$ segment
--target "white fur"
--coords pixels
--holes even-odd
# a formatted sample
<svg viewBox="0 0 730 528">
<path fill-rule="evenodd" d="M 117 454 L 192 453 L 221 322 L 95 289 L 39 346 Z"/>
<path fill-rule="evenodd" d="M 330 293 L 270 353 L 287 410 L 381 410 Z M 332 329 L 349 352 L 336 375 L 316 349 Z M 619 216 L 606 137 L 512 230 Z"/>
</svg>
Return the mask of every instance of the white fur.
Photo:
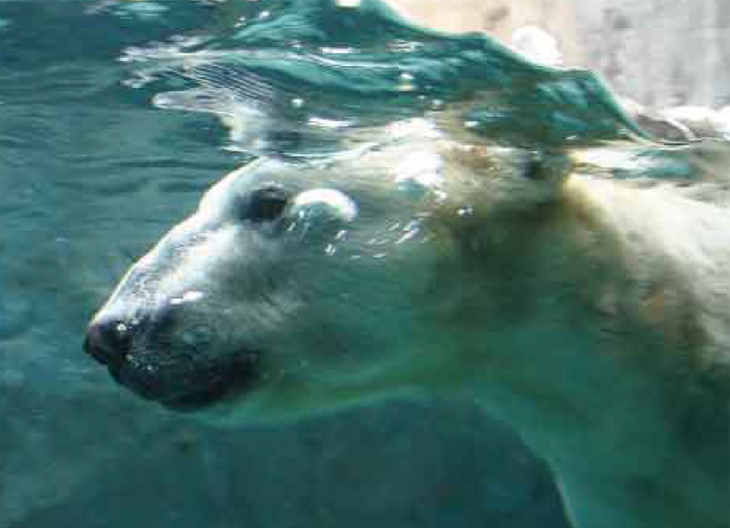
<svg viewBox="0 0 730 528">
<path fill-rule="evenodd" d="M 426 133 L 335 162 L 296 167 L 273 161 L 259 161 L 226 177 L 205 196 L 196 214 L 171 231 L 130 273 L 101 313 L 135 313 L 176 305 L 178 331 L 170 336 L 190 346 L 203 343 L 210 358 L 242 348 L 261 351 L 261 377 L 254 389 L 205 413 L 213 421 L 283 420 L 421 391 L 471 398 L 514 427 L 553 470 L 571 516 L 579 528 L 727 528 L 730 486 L 728 417 L 730 409 L 730 215 L 725 207 L 691 200 L 669 185 L 640 188 L 613 180 L 572 172 L 566 162 L 544 158 L 541 178 L 529 178 L 524 172 L 535 155 L 515 149 L 462 145 Z M 293 194 L 293 205 L 279 222 L 255 224 L 240 220 L 236 205 L 252 190 L 272 182 Z M 298 207 L 313 203 L 334 209 L 335 215 L 299 218 Z M 439 185 L 424 185 L 420 194 L 397 186 L 403 178 L 431 181 L 437 171 Z M 410 173 L 402 164 L 413 159 Z"/>
</svg>

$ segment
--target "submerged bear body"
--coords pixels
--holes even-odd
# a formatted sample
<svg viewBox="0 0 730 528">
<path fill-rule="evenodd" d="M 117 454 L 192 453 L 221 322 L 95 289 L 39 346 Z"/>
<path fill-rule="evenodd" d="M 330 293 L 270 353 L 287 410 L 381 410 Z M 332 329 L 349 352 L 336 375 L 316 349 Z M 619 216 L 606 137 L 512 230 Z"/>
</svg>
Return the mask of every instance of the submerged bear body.
<svg viewBox="0 0 730 528">
<path fill-rule="evenodd" d="M 279 421 L 418 392 L 468 397 L 514 427 L 553 470 L 571 516 L 580 528 L 728 527 L 730 375 L 730 214 L 722 205 L 695 200 L 672 185 L 639 186 L 579 171 L 568 154 L 455 142 L 417 119 L 393 140 L 321 162 L 293 163 L 261 159 L 229 175 L 207 193 L 196 212 L 176 227 L 133 267 L 90 325 L 85 346 L 125 387 L 174 409 L 196 410 L 211 421 Z"/>
</svg>

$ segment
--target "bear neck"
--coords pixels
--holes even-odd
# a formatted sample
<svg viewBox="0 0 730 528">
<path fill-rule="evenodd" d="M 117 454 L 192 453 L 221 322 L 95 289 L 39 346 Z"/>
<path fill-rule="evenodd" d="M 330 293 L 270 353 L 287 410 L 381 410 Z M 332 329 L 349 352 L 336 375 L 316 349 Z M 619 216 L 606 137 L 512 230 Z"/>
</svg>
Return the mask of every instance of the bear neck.
<svg viewBox="0 0 730 528">
<path fill-rule="evenodd" d="M 558 202 L 540 205 L 531 211 L 504 212 L 502 218 L 488 218 L 453 237 L 463 241 L 462 260 L 447 273 L 464 278 L 457 286 L 445 279 L 442 294 L 453 302 L 445 335 L 453 336 L 451 343 L 439 343 L 444 359 L 430 385 L 466 395 L 515 428 L 534 451 L 547 460 L 557 476 L 569 508 L 579 527 L 726 526 L 725 520 L 701 517 L 722 511 L 728 495 L 728 408 L 717 411 L 717 401 L 728 401 L 727 370 L 713 380 L 711 365 L 703 367 L 704 353 L 718 345 L 698 315 L 694 300 L 700 293 L 681 281 L 682 267 L 667 248 L 657 244 L 660 217 L 677 213 L 673 207 L 649 219 L 629 215 L 627 208 L 649 206 L 662 196 L 573 176 Z M 687 435 L 689 426 L 698 436 Z"/>
</svg>

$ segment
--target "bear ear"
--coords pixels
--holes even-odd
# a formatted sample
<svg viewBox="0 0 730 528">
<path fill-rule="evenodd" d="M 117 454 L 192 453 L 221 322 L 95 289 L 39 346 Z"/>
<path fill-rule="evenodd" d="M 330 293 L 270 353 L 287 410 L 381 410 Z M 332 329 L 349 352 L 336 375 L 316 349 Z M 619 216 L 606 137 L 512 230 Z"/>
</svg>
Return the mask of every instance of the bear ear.
<svg viewBox="0 0 730 528">
<path fill-rule="evenodd" d="M 573 167 L 573 163 L 569 153 L 563 150 L 543 150 L 509 147 L 478 145 L 456 145 L 447 156 L 451 174 L 460 174 L 460 184 L 468 187 L 461 192 L 456 192 L 457 196 L 465 195 L 475 201 L 475 208 L 480 203 L 488 204 L 492 211 L 495 206 L 501 209 L 523 209 L 535 204 L 552 202 L 559 197 L 561 190 Z"/>
<path fill-rule="evenodd" d="M 548 185 L 553 184 L 561 185 L 573 167 L 572 161 L 567 152 L 560 150 L 553 151 L 549 150 L 533 150 L 531 151 L 526 151 L 522 162 L 523 174 L 529 180 L 546 182 Z"/>
</svg>

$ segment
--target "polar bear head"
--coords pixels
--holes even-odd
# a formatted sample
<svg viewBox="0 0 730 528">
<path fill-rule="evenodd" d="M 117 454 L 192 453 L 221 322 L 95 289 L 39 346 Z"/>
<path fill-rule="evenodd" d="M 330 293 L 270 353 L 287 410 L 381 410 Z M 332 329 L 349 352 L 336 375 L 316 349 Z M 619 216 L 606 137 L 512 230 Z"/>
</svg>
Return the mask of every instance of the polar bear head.
<svg viewBox="0 0 730 528">
<path fill-rule="evenodd" d="M 430 350 L 448 350 L 459 308 L 469 284 L 468 235 L 476 217 L 495 216 L 496 205 L 548 201 L 557 185 L 536 168 L 550 166 L 530 153 L 504 149 L 490 150 L 488 163 L 466 147 L 447 147 L 430 137 L 375 149 L 323 163 L 296 164 L 260 159 L 232 173 L 208 191 L 194 214 L 171 230 L 160 242 L 133 266 L 89 326 L 85 350 L 107 366 L 115 380 L 140 395 L 176 409 L 209 409 L 212 413 L 268 417 L 296 415 L 333 408 L 416 388 L 439 363 Z"/>
</svg>

